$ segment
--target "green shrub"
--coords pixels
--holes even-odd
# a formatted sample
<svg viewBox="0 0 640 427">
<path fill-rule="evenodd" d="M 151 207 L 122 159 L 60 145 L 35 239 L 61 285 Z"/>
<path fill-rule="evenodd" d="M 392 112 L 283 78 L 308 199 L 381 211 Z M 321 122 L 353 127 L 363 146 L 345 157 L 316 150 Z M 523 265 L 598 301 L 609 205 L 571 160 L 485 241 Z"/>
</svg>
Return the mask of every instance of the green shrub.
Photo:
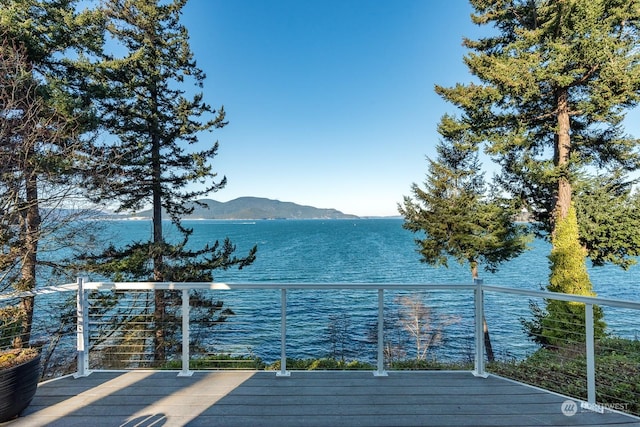
<svg viewBox="0 0 640 427">
<path fill-rule="evenodd" d="M 234 356 L 227 354 L 215 354 L 202 357 L 191 359 L 189 363 L 189 369 L 200 370 L 238 370 L 242 369 L 257 370 L 265 369 L 265 364 L 259 357 L 241 356 Z M 182 365 L 180 360 L 173 360 L 165 363 L 162 368 L 171 370 L 180 369 Z"/>
<path fill-rule="evenodd" d="M 572 205 L 566 218 L 559 220 L 552 241 L 552 250 L 549 258 L 551 265 L 551 271 L 547 291 L 585 296 L 595 296 L 586 267 L 586 251 L 581 245 L 579 239 L 578 226 L 575 208 Z M 533 320 L 523 320 L 522 322 L 529 336 L 536 342 L 548 347 L 559 347 L 585 341 L 585 304 L 581 303 L 546 299 L 546 310 L 532 303 Z M 594 335 L 596 339 L 604 337 L 606 325 L 603 319 L 603 313 L 600 307 L 594 305 Z"/>
<path fill-rule="evenodd" d="M 345 361 L 332 358 L 321 358 L 319 359 L 287 359 L 287 369 L 292 370 L 374 370 L 377 368 L 373 365 L 368 363 L 357 361 Z M 270 370 L 280 370 L 281 366 L 280 359 L 267 367 Z"/>
<path fill-rule="evenodd" d="M 402 360 L 391 362 L 391 369 L 396 370 L 473 370 L 473 364 L 464 362 L 456 363 L 448 363 L 438 362 L 437 360 L 419 359 L 414 359 L 410 360 Z"/>
</svg>

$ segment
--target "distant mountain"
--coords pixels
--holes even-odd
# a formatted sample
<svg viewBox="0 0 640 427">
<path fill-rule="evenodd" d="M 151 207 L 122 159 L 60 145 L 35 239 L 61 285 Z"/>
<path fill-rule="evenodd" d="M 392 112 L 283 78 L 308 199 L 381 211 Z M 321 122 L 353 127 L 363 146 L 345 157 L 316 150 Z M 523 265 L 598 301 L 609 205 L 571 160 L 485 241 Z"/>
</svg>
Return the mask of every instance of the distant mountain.
<svg viewBox="0 0 640 427">
<path fill-rule="evenodd" d="M 357 216 L 343 213 L 335 209 L 324 209 L 264 198 L 252 197 L 241 197 L 227 202 L 223 202 L 207 199 L 199 200 L 208 207 L 195 205 L 193 213 L 182 219 L 217 219 L 240 220 L 271 219 L 349 219 L 358 218 Z M 151 217 L 151 210 L 135 213 L 135 217 Z"/>
</svg>

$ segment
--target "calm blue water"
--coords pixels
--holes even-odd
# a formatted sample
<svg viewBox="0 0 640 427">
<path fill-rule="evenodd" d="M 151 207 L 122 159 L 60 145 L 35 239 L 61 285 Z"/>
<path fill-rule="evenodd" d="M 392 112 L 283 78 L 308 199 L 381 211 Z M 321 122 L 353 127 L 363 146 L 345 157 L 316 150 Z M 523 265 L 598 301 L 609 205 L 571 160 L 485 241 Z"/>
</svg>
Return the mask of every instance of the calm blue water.
<svg viewBox="0 0 640 427">
<path fill-rule="evenodd" d="M 403 229 L 401 219 L 359 219 L 352 220 L 198 221 L 186 221 L 186 225 L 195 229 L 191 241 L 194 248 L 229 237 L 237 248 L 237 255 L 242 256 L 254 245 L 258 246 L 257 260 L 249 268 L 215 272 L 215 281 L 229 282 L 364 283 L 470 283 L 469 268 L 452 261 L 448 268 L 435 268 L 421 262 L 414 241 L 415 235 Z M 290 291 L 287 307 L 289 354 L 294 357 L 321 357 L 329 352 L 336 340 L 329 337 L 329 325 L 343 325 L 348 334 L 347 355 L 364 359 L 375 359 L 375 347 L 370 344 L 370 336 L 375 327 L 376 294 L 371 292 L 337 291 L 320 291 L 312 292 Z M 269 362 L 280 356 L 279 337 L 280 291 L 260 291 L 220 292 L 218 297 L 237 314 L 212 337 L 203 333 L 201 338 L 216 351 L 256 354 Z M 473 302 L 471 293 L 433 292 L 419 295 L 431 310 L 434 324 L 451 321 L 456 316 L 455 323 L 445 329 L 442 344 L 430 352 L 434 357 L 468 359 L 472 350 Z M 487 294 L 487 318 L 496 354 L 506 357 L 520 357 L 536 349 L 522 331 L 519 319 L 529 315 L 528 299 L 500 294 Z M 548 276 L 548 243 L 536 239 L 529 251 L 502 266 L 497 273 L 481 273 L 486 284 L 538 290 L 543 286 Z M 602 297 L 637 300 L 640 268 L 636 265 L 628 271 L 609 266 L 589 269 L 595 291 Z M 115 221 L 110 227 L 117 241 L 148 240 L 151 232 L 150 221 Z M 636 337 L 640 332 L 636 326 L 637 312 L 605 310 L 606 318 L 613 334 Z M 392 317 L 397 309 L 397 298 L 407 292 L 398 291 L 385 293 L 385 303 Z M 411 344 L 403 343 L 407 354 L 411 354 Z M 389 341 L 404 339 L 390 334 Z"/>
<path fill-rule="evenodd" d="M 190 242 L 194 248 L 229 237 L 236 246 L 238 255 L 246 254 L 253 245 L 258 245 L 257 261 L 243 270 L 220 271 L 215 274 L 215 281 L 242 282 L 358 283 L 469 283 L 470 270 L 452 260 L 447 268 L 435 268 L 421 262 L 414 241 L 416 235 L 402 228 L 402 219 L 389 219 L 325 220 L 201 221 L 186 221 L 185 224 L 195 230 Z M 486 284 L 539 290 L 548 278 L 548 262 L 549 244 L 537 239 L 530 245 L 531 249 L 515 259 L 503 264 L 497 273 L 480 272 Z M 640 300 L 640 266 L 636 265 L 627 271 L 611 266 L 588 268 L 594 288 L 601 297 Z M 115 241 L 123 242 L 149 239 L 151 232 L 150 221 L 114 221 L 112 227 Z M 167 231 L 166 236 L 171 239 L 173 232 Z"/>
</svg>

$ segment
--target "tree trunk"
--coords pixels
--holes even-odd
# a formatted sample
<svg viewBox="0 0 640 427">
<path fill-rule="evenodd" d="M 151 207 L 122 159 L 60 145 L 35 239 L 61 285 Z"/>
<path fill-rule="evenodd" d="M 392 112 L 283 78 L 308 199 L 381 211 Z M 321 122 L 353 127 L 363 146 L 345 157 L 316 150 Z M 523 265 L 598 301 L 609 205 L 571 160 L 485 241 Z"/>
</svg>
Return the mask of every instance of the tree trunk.
<svg viewBox="0 0 640 427">
<path fill-rule="evenodd" d="M 162 214 L 161 155 L 160 150 L 161 142 L 158 134 L 157 111 L 157 93 L 152 89 L 151 94 L 153 109 L 152 117 L 151 134 L 152 149 L 151 151 L 152 173 L 153 242 L 152 247 L 153 252 L 152 256 L 154 271 L 154 275 L 153 280 L 157 282 L 164 281 L 163 268 L 163 243 Z M 166 361 L 166 341 L 164 325 L 166 314 L 166 307 L 165 292 L 157 289 L 154 293 L 154 317 L 155 325 L 154 348 L 154 361 L 157 363 Z"/>
<path fill-rule="evenodd" d="M 486 319 L 483 315 L 483 322 L 484 342 L 485 350 L 488 362 L 493 362 L 495 359 L 490 337 L 488 326 L 486 320 Z"/>
<path fill-rule="evenodd" d="M 160 147 L 158 136 L 153 137 L 152 159 L 153 175 L 153 230 L 152 257 L 154 270 L 153 273 L 153 280 L 157 282 L 164 281 L 163 272 L 163 258 L 162 249 L 163 241 L 162 218 L 161 192 L 160 175 Z M 164 321 L 166 316 L 166 309 L 165 292 L 157 289 L 154 293 L 154 317 L 155 325 L 154 348 L 154 362 L 163 362 L 166 358 Z"/>
<path fill-rule="evenodd" d="M 39 213 L 38 198 L 37 177 L 31 168 L 27 166 L 24 171 L 25 175 L 25 212 L 23 218 L 23 227 L 22 231 L 24 244 L 23 249 L 21 271 L 21 278 L 19 288 L 20 291 L 31 291 L 35 289 L 36 283 L 36 275 L 37 255 L 41 222 L 41 218 Z M 25 316 L 23 322 L 21 338 L 21 345 L 28 345 L 30 341 L 33 320 L 34 304 L 34 296 L 23 297 L 20 304 Z"/>
<path fill-rule="evenodd" d="M 166 315 L 166 307 L 164 291 L 160 290 L 156 290 L 154 293 L 154 324 L 155 322 L 154 331 L 154 361 L 156 364 L 164 362 L 166 359 L 166 344 L 164 323 Z"/>
<path fill-rule="evenodd" d="M 552 233 L 555 234 L 555 224 L 561 219 L 566 218 L 571 204 L 572 194 L 572 189 L 566 168 L 569 162 L 571 144 L 570 135 L 570 123 L 568 94 L 568 90 L 563 88 L 558 91 L 556 95 L 557 121 L 557 131 L 555 136 L 554 157 L 554 163 L 557 169 L 562 170 L 558 183 L 557 193 L 553 215 L 554 224 Z"/>
</svg>

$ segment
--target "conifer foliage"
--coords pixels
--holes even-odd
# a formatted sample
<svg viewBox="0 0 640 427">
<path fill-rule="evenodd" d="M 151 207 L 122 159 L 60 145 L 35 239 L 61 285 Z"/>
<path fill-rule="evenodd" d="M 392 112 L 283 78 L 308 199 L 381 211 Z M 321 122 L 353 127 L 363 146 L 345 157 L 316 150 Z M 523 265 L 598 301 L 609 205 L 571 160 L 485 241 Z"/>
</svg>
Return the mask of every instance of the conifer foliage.
<svg viewBox="0 0 640 427">
<path fill-rule="evenodd" d="M 72 235 L 69 227 L 77 215 L 56 215 L 56 208 L 73 208 L 73 201 L 79 194 L 77 185 L 87 157 L 92 155 L 91 139 L 85 136 L 92 126 L 89 91 L 83 72 L 89 65 L 87 57 L 101 48 L 100 16 L 90 11 L 78 11 L 76 1 L 0 0 L 0 244 L 2 251 L 0 258 L 0 290 L 32 291 L 44 276 L 45 266 L 48 275 L 57 268 L 59 260 L 50 258 L 45 261 L 39 254 L 44 251 L 52 252 L 67 244 L 63 231 Z M 21 340 L 26 346 L 30 339 L 35 297 L 26 295 L 21 301 L 23 324 Z M 56 237 L 64 241 L 57 246 Z"/>
<path fill-rule="evenodd" d="M 107 95 L 102 102 L 104 129 L 116 138 L 104 147 L 105 156 L 99 160 L 102 180 L 94 181 L 90 195 L 100 202 L 111 201 L 119 212 L 129 212 L 151 206 L 153 211 L 153 232 L 150 244 L 133 245 L 122 251 L 108 251 L 108 256 L 121 266 L 120 256 L 129 259 L 129 266 L 121 272 L 131 278 L 157 280 L 206 280 L 211 277 L 211 269 L 248 265 L 253 259 L 253 250 L 244 258 L 233 257 L 234 248 L 229 241 L 194 251 L 186 250 L 190 230 L 182 226 L 181 217 L 191 212 L 197 198 L 223 188 L 227 178 L 217 180 L 211 162 L 218 152 L 218 142 L 201 141 L 207 132 L 226 125 L 224 108 L 216 110 L 204 102 L 202 92 L 188 97 L 187 87 L 202 88 L 205 76 L 197 66 L 190 48 L 187 29 L 178 22 L 186 1 L 161 2 L 153 0 L 114 0 L 106 3 L 107 28 L 109 37 L 126 53 L 118 57 L 110 55 L 99 73 Z M 184 239 L 171 246 L 164 238 L 163 214 L 183 233 Z M 149 258 L 153 262 L 149 270 L 144 267 Z"/>
<path fill-rule="evenodd" d="M 135 211 L 152 204 L 154 217 L 161 218 L 164 211 L 177 224 L 182 215 L 189 212 L 186 202 L 224 187 L 227 179 L 223 178 L 216 182 L 210 161 L 217 155 L 218 142 L 198 143 L 205 131 L 221 128 L 226 125 L 224 108 L 216 110 L 204 102 L 202 92 L 189 96 L 187 89 L 192 92 L 203 87 L 205 75 L 197 66 L 190 48 L 187 29 L 178 22 L 186 1 L 161 2 L 153 0 L 114 0 L 106 2 L 107 32 L 115 45 L 115 52 L 125 51 L 123 55 L 112 54 L 101 71 L 108 97 L 103 102 L 103 123 L 106 130 L 117 137 L 107 148 L 107 162 L 101 166 L 105 168 L 106 184 L 98 189 L 103 199 L 111 197 L 118 201 L 118 211 Z M 162 241 L 162 231 L 158 224 L 153 234 L 157 241 Z M 202 184 L 197 188 L 190 187 L 194 183 Z"/>
<path fill-rule="evenodd" d="M 97 202 L 109 201 L 116 204 L 117 211 L 135 211 L 151 205 L 153 213 L 153 229 L 149 242 L 137 242 L 120 249 L 113 246 L 103 253 L 87 257 L 93 269 L 116 278 L 158 281 L 212 281 L 214 268 L 246 267 L 255 259 L 256 247 L 252 248 L 245 257 L 234 257 L 235 248 L 228 239 L 193 250 L 187 243 L 192 230 L 183 226 L 181 217 L 191 212 L 198 197 L 221 189 L 227 181 L 224 177 L 218 180 L 211 163 L 218 150 L 218 141 L 203 140 L 206 133 L 226 125 L 224 108 L 215 110 L 205 102 L 202 92 L 192 93 L 203 87 L 205 75 L 197 66 L 190 47 L 187 29 L 180 22 L 180 14 L 187 0 L 162 1 L 154 0 L 112 0 L 105 3 L 108 38 L 116 45 L 97 75 L 104 85 L 105 95 L 102 103 L 103 123 L 106 131 L 115 138 L 104 147 L 105 154 L 97 166 L 103 179 L 93 181 L 90 193 Z M 164 320 L 167 305 L 172 304 L 172 294 L 157 290 L 155 297 L 155 317 L 157 324 Z M 163 329 L 158 325 L 155 334 L 155 361 L 165 360 L 167 345 Z M 182 234 L 181 240 L 174 242 L 167 241 L 163 228 L 164 214 Z"/>
<path fill-rule="evenodd" d="M 634 182 L 626 180 L 624 176 L 615 172 L 608 175 L 582 180 L 576 187 L 575 207 L 579 221 L 579 236 L 588 236 L 587 255 L 594 266 L 601 266 L 610 263 L 627 269 L 637 262 L 637 257 L 640 253 L 640 191 L 634 191 Z"/>
<path fill-rule="evenodd" d="M 549 257 L 551 268 L 547 289 L 553 292 L 558 292 L 595 297 L 585 263 L 585 255 L 586 249 L 579 244 L 576 210 L 572 205 L 569 210 L 567 217 L 559 221 L 552 243 L 552 250 Z M 533 304 L 534 320 L 524 322 L 525 328 L 533 340 L 547 347 L 556 347 L 574 344 L 585 340 L 585 304 L 581 303 L 556 300 L 546 300 L 546 312 Z M 601 308 L 594 306 L 594 338 L 600 338 L 604 336 L 605 325 Z"/>
<path fill-rule="evenodd" d="M 637 231 L 640 225 L 634 213 L 618 223 L 602 212 L 630 212 L 637 203 L 630 191 L 620 191 L 614 196 L 589 187 L 599 182 L 617 182 L 612 188 L 630 188 L 630 183 L 623 178 L 640 167 L 640 141 L 624 132 L 623 123 L 626 111 L 637 106 L 640 99 L 640 0 L 471 0 L 473 22 L 487 27 L 486 36 L 476 40 L 464 39 L 464 45 L 471 51 L 463 59 L 477 82 L 447 88 L 436 86 L 437 93 L 461 110 L 460 124 L 468 129 L 474 141 L 485 146 L 486 151 L 502 167 L 500 182 L 505 191 L 520 199 L 536 219 L 542 235 L 550 239 L 553 249 L 550 290 L 569 293 L 579 289 L 590 289 L 587 272 L 571 281 L 557 279 L 577 272 L 565 262 L 564 253 L 556 246 L 573 238 L 574 257 L 590 257 L 596 266 L 609 261 L 627 268 L 640 253 Z M 563 225 L 574 220 L 568 217 L 573 207 L 577 208 L 577 232 L 558 236 Z M 555 309 L 548 314 L 561 324 L 564 315 Z M 603 200 L 611 204 L 606 209 L 598 206 Z M 567 324 L 571 325 L 573 315 L 567 314 Z"/>
<path fill-rule="evenodd" d="M 444 116 L 438 129 L 444 137 L 437 146 L 438 159 L 429 159 L 428 173 L 423 188 L 416 184 L 412 185 L 413 198 L 405 196 L 403 205 L 398 207 L 405 220 L 404 227 L 414 232 L 425 232 L 424 238 L 416 239 L 423 261 L 433 265 L 447 266 L 450 255 L 461 264 L 469 264 L 473 279 L 478 278 L 478 266 L 482 264 L 487 271 L 495 271 L 501 263 L 517 256 L 525 250 L 529 238 L 523 225 L 516 224 L 513 220 L 517 212 L 514 203 L 491 193 L 486 187 L 478 157 L 478 147 L 469 141 L 462 129 L 458 128 L 454 119 L 449 116 Z"/>
<path fill-rule="evenodd" d="M 463 265 L 468 264 L 473 280 L 478 278 L 478 266 L 482 264 L 487 271 L 496 271 L 500 264 L 521 254 L 526 248 L 529 238 L 525 226 L 515 223 L 516 210 L 513 202 L 501 198 L 487 190 L 478 158 L 478 146 L 469 140 L 466 128 L 462 127 L 451 117 L 445 115 L 440 122 L 439 131 L 444 138 L 436 147 L 438 156 L 435 160 L 429 159 L 428 173 L 423 188 L 416 184 L 412 185 L 413 198 L 406 196 L 399 210 L 405 219 L 403 227 L 415 233 L 424 233 L 423 237 L 416 240 L 423 262 L 433 265 L 447 266 L 450 256 Z M 487 324 L 484 318 L 484 340 L 488 360 L 492 362 L 494 358 Z"/>
<path fill-rule="evenodd" d="M 486 150 L 503 168 L 502 182 L 511 193 L 522 198 L 545 230 L 553 234 L 557 221 L 566 216 L 571 205 L 575 185 L 589 171 L 633 171 L 639 166 L 638 140 L 624 133 L 622 122 L 626 110 L 637 105 L 640 98 L 640 52 L 637 48 L 639 42 L 640 0 L 527 0 L 495 1 L 471 0 L 475 12 L 471 19 L 478 25 L 493 26 L 486 37 L 476 40 L 464 39 L 464 45 L 471 50 L 464 60 L 470 71 L 480 83 L 460 84 L 450 88 L 435 87 L 439 94 L 462 110 L 462 121 L 472 130 L 475 140 L 486 143 Z M 591 243 L 588 235 L 580 235 L 582 243 L 589 248 Z"/>
</svg>

